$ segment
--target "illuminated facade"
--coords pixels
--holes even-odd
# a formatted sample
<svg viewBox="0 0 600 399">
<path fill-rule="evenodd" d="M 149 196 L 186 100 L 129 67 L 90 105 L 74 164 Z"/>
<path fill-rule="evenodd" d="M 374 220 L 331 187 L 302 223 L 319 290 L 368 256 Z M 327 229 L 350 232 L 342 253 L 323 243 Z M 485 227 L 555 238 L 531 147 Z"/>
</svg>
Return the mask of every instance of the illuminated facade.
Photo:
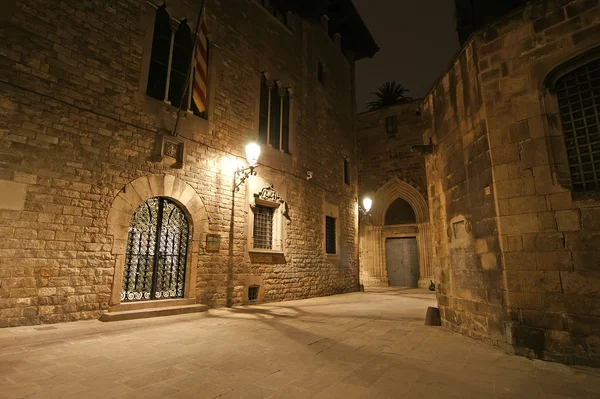
<svg viewBox="0 0 600 399">
<path fill-rule="evenodd" d="M 184 1 L 148 2 L 141 0 L 113 3 L 91 10 L 72 0 L 51 7 L 32 0 L 10 0 L 0 20 L 6 26 L 0 48 L 5 57 L 0 67 L 2 168 L 0 172 L 0 327 L 95 318 L 118 319 L 151 314 L 165 304 L 179 312 L 201 310 L 205 307 L 295 299 L 353 291 L 358 288 L 357 241 L 357 182 L 354 125 L 354 61 L 374 55 L 378 48 L 349 0 L 322 8 L 319 1 L 277 2 L 241 0 L 232 8 L 207 0 L 205 18 L 207 29 L 206 111 L 198 110 L 187 88 L 195 82 L 188 72 L 199 5 Z M 262 144 L 256 173 L 234 191 L 234 170 L 245 165 L 244 146 L 252 140 Z"/>
</svg>

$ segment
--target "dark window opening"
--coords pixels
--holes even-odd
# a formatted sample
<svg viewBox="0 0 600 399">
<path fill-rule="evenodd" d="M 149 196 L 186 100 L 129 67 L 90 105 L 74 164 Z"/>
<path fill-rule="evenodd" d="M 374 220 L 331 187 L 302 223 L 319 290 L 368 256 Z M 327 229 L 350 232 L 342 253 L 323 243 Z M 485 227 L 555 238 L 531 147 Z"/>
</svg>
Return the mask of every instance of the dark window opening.
<svg viewBox="0 0 600 399">
<path fill-rule="evenodd" d="M 600 61 L 599 58 L 570 72 L 556 81 L 556 89 L 567 154 L 568 163 L 571 177 L 572 188 L 574 192 L 595 191 L 600 190 Z"/>
<path fill-rule="evenodd" d="M 324 72 L 323 63 L 320 61 L 318 61 L 317 76 L 320 83 L 324 84 Z"/>
<path fill-rule="evenodd" d="M 285 153 L 289 153 L 289 136 L 290 114 L 290 93 L 287 89 L 283 98 L 283 104 L 282 111 L 283 109 L 282 120 L 281 147 L 281 150 L 285 152 Z"/>
<path fill-rule="evenodd" d="M 279 94 L 279 87 L 276 82 L 271 89 L 271 96 L 270 100 L 271 104 L 270 111 L 270 126 L 269 143 L 273 148 L 280 149 L 281 115 L 281 98 Z"/>
<path fill-rule="evenodd" d="M 168 65 L 170 50 L 171 34 L 170 17 L 163 5 L 157 9 L 155 19 L 154 31 L 148 80 L 146 92 L 148 96 L 155 98 L 161 101 L 165 99 L 165 92 L 168 69 Z"/>
<path fill-rule="evenodd" d="M 260 287 L 259 285 L 252 285 L 248 287 L 248 297 L 249 301 L 254 301 L 258 300 L 259 291 Z"/>
<path fill-rule="evenodd" d="M 344 179 L 344 183 L 348 185 L 350 184 L 350 177 L 349 162 L 347 157 L 345 157 L 343 161 L 343 167 Z"/>
<path fill-rule="evenodd" d="M 267 144 L 268 131 L 269 113 L 269 87 L 268 87 L 266 78 L 263 74 L 261 80 L 260 102 L 259 125 L 259 142 L 263 144 Z"/>
<path fill-rule="evenodd" d="M 326 216 L 326 254 L 336 254 L 336 219 L 332 217 Z"/>
<path fill-rule="evenodd" d="M 387 225 L 408 224 L 412 224 L 416 223 L 416 216 L 413 209 L 411 205 L 402 198 L 398 198 L 391 204 L 386 212 L 385 219 L 385 224 Z"/>
<path fill-rule="evenodd" d="M 174 37 L 174 45 L 173 50 L 171 74 L 168 99 L 175 108 L 181 105 L 181 109 L 186 110 L 188 102 L 189 76 L 188 72 L 190 68 L 193 49 L 192 32 L 184 19 L 179 25 Z"/>
<path fill-rule="evenodd" d="M 256 205 L 254 212 L 253 238 L 254 243 L 253 247 L 259 249 L 272 249 L 273 243 L 273 224 L 274 208 L 260 205 Z"/>
<path fill-rule="evenodd" d="M 392 116 L 386 117 L 386 133 L 389 135 L 395 135 L 397 132 L 397 116 L 393 115 L 395 116 Z"/>
</svg>

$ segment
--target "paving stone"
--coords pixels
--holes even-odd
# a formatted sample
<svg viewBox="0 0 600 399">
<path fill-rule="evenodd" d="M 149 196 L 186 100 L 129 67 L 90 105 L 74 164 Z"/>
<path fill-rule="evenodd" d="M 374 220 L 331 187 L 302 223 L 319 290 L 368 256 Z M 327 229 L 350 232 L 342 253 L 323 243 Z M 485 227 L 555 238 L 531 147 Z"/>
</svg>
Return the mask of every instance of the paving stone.
<svg viewBox="0 0 600 399">
<path fill-rule="evenodd" d="M 383 289 L 376 292 L 357 293 L 250 307 L 210 310 L 207 318 L 182 315 L 162 318 L 106 323 L 87 321 L 57 325 L 55 330 L 36 330 L 34 326 L 0 330 L 0 398 L 227 398 L 413 398 L 551 397 L 591 398 L 600 394 L 600 370 L 531 360 L 506 354 L 482 343 L 437 327 L 424 326 L 426 307 L 435 305 L 435 295 L 423 290 L 402 291 Z M 403 349 L 403 353 L 385 352 L 390 348 Z"/>
</svg>

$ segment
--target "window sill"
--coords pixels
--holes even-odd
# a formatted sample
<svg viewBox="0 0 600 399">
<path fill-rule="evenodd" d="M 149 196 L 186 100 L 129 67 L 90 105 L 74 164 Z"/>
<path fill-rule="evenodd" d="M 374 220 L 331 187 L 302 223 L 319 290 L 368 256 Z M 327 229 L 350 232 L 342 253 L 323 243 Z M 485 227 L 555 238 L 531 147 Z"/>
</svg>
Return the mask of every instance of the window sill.
<svg viewBox="0 0 600 399">
<path fill-rule="evenodd" d="M 279 255 L 283 255 L 285 253 L 281 250 L 264 249 L 254 248 L 253 248 L 248 250 L 249 253 L 269 254 Z"/>
</svg>

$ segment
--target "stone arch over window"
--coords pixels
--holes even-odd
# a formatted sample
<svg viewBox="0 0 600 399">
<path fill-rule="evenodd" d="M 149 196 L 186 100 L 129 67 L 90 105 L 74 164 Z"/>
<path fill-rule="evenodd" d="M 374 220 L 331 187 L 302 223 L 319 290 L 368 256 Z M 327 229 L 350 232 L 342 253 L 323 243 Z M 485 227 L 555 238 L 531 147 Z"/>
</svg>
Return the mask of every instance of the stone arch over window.
<svg viewBox="0 0 600 399">
<path fill-rule="evenodd" d="M 549 73 L 544 81 L 543 89 L 548 133 L 550 139 L 554 170 L 558 179 L 558 183 L 574 192 L 600 191 L 600 46 L 563 62 Z"/>
<path fill-rule="evenodd" d="M 121 291 L 127 251 L 127 242 L 129 238 L 129 229 L 133 214 L 140 205 L 151 198 L 160 197 L 166 198 L 174 202 L 184 213 L 189 223 L 189 237 L 186 263 L 184 293 L 184 298 L 194 298 L 196 294 L 195 285 L 200 251 L 203 238 L 208 231 L 208 216 L 203 202 L 196 190 L 182 180 L 172 175 L 150 175 L 141 177 L 127 184 L 118 194 L 113 201 L 108 213 L 107 234 L 113 237 L 112 253 L 115 257 L 115 268 L 110 305 L 119 305 L 121 298 Z"/>
<path fill-rule="evenodd" d="M 373 200 L 374 208 L 372 212 L 373 218 L 373 224 L 378 225 L 385 225 L 385 217 L 389 207 L 399 198 L 407 202 L 415 213 L 415 222 L 420 223 L 427 222 L 429 218 L 427 202 L 419 190 L 412 185 L 396 177 L 389 181 L 379 189 Z"/>
</svg>

